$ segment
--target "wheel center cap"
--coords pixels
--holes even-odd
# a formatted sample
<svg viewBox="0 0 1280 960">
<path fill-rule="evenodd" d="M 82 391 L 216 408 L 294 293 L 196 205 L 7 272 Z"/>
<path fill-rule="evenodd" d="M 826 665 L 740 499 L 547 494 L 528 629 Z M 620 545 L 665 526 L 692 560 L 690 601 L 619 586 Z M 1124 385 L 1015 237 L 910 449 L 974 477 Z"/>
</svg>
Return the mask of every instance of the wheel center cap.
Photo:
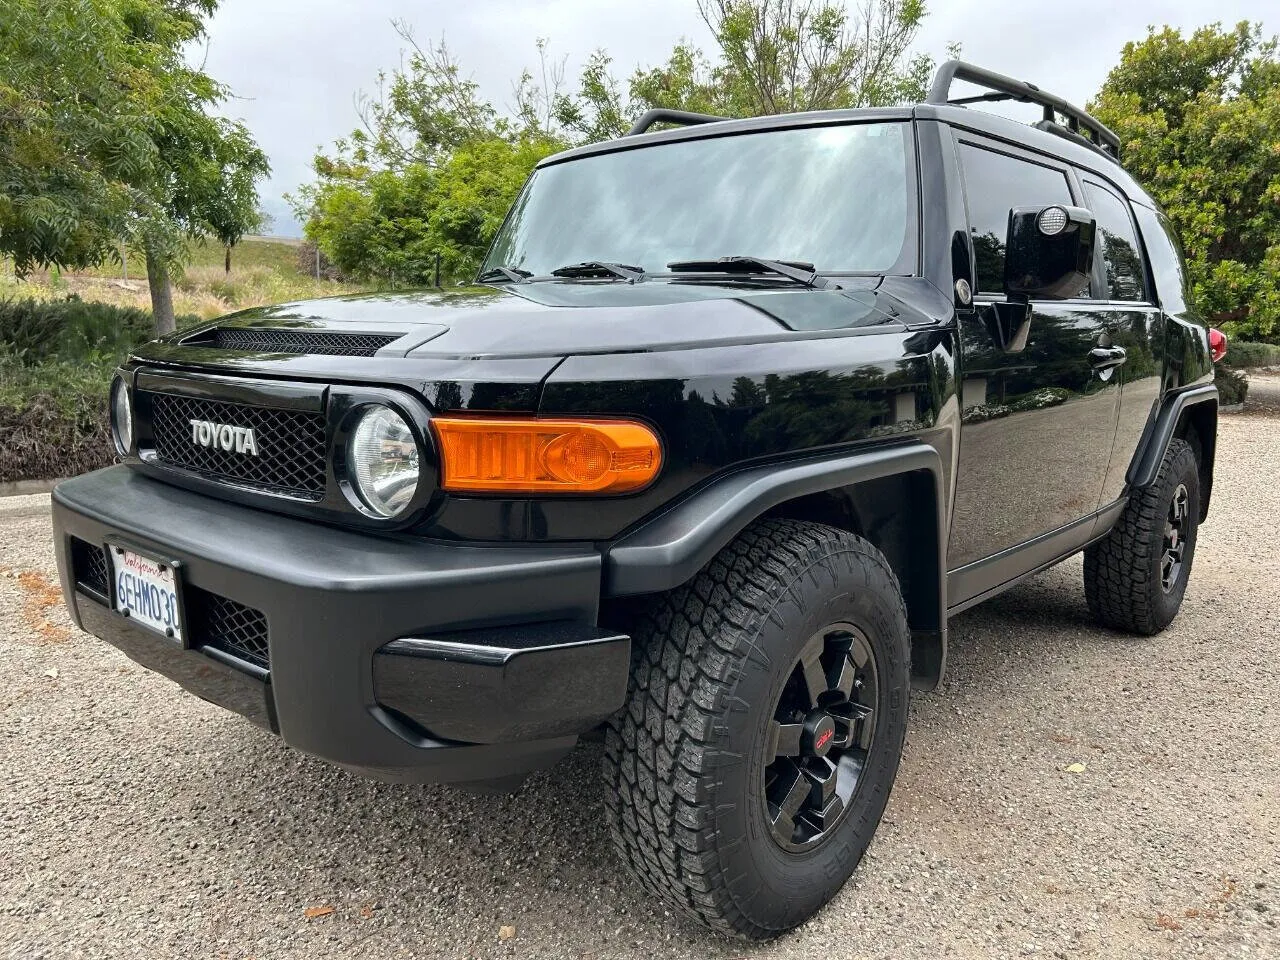
<svg viewBox="0 0 1280 960">
<path fill-rule="evenodd" d="M 816 711 L 805 720 L 805 751 L 815 757 L 825 757 L 831 748 L 835 733 L 835 723 L 831 716 L 824 711 Z"/>
</svg>

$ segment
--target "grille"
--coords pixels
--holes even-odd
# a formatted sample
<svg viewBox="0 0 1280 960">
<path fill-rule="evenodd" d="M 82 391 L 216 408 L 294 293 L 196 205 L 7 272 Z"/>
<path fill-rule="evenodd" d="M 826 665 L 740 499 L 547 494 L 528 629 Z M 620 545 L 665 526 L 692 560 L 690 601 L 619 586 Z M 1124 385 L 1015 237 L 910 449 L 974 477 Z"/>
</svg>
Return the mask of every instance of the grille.
<svg viewBox="0 0 1280 960">
<path fill-rule="evenodd" d="M 232 402 L 163 394 L 152 394 L 152 427 L 156 456 L 163 463 L 224 480 L 305 499 L 320 500 L 326 489 L 325 418 L 320 414 L 258 407 Z M 193 442 L 191 419 L 253 428 L 258 455 L 202 446 Z"/>
<path fill-rule="evenodd" d="M 185 592 L 185 604 L 192 645 L 213 647 L 265 669 L 269 667 L 268 631 L 266 617 L 261 611 L 217 594 L 189 585 Z"/>
<path fill-rule="evenodd" d="M 398 339 L 400 335 L 337 333 L 283 329 L 237 328 L 217 328 L 209 345 L 217 348 L 244 351 L 321 355 L 372 356 L 380 349 Z"/>
<path fill-rule="evenodd" d="M 107 561 L 102 548 L 72 536 L 71 541 L 72 566 L 76 583 L 106 597 L 109 593 L 109 578 Z"/>
</svg>

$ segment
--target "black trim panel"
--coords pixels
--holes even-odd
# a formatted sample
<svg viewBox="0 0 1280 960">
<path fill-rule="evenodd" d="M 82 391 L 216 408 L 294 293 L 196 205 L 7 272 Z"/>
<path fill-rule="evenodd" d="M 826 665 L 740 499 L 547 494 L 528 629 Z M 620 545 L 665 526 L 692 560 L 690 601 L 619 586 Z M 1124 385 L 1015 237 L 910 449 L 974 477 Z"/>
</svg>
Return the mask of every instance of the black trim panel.
<svg viewBox="0 0 1280 960">
<path fill-rule="evenodd" d="M 1183 410 L 1193 405 L 1210 402 L 1218 406 L 1218 391 L 1216 386 L 1210 383 L 1185 389 L 1167 396 L 1130 469 L 1128 480 L 1131 486 L 1139 488 L 1149 486 L 1155 480 L 1169 444 L 1173 437 Z"/>
<path fill-rule="evenodd" d="M 771 464 L 729 474 L 699 491 L 654 520 L 615 542 L 605 553 L 605 591 L 610 597 L 667 591 L 688 581 L 745 527 L 772 507 L 799 497 L 896 474 L 924 470 L 938 478 L 939 503 L 945 503 L 941 493 L 941 461 L 935 449 L 919 442 L 838 456 L 783 464 Z"/>
<path fill-rule="evenodd" d="M 949 597 L 953 603 L 948 608 L 948 617 L 989 599 L 1034 574 L 1040 572 L 1073 555 L 1108 533 L 1127 504 L 1127 499 L 1121 499 L 1096 512 L 1034 539 L 951 571 L 947 577 Z"/>
<path fill-rule="evenodd" d="M 495 743 L 578 734 L 594 728 L 624 705 L 630 660 L 630 639 L 628 635 L 569 620 L 396 640 L 377 651 L 374 660 L 374 692 L 378 703 L 407 717 L 436 737 L 472 743 Z"/>
</svg>

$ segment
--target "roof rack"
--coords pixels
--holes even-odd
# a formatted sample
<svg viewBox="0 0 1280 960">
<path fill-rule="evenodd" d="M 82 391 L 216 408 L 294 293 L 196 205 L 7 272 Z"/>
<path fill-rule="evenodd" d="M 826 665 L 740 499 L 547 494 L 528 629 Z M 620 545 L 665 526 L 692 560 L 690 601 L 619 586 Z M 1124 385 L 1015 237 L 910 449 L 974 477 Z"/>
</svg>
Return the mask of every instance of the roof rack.
<svg viewBox="0 0 1280 960">
<path fill-rule="evenodd" d="M 1011 101 L 1041 104 L 1044 109 L 1043 120 L 1034 125 L 1039 129 L 1085 145 L 1119 163 L 1120 143 L 1118 136 L 1105 125 L 1080 108 L 1027 82 L 1019 81 L 960 60 L 952 60 L 943 64 L 936 73 L 926 103 L 938 105 L 963 105 L 980 102 Z M 950 87 L 955 80 L 967 81 L 990 91 L 979 95 L 950 99 Z M 1065 128 L 1057 122 L 1059 114 L 1067 119 Z M 1092 141 L 1082 135 L 1082 129 L 1092 134 Z"/>
<path fill-rule="evenodd" d="M 697 125 L 722 121 L 730 118 L 670 109 L 651 109 L 639 118 L 625 136 L 634 136 L 647 132 L 652 126 L 658 123 L 669 123 L 684 126 Z"/>
</svg>

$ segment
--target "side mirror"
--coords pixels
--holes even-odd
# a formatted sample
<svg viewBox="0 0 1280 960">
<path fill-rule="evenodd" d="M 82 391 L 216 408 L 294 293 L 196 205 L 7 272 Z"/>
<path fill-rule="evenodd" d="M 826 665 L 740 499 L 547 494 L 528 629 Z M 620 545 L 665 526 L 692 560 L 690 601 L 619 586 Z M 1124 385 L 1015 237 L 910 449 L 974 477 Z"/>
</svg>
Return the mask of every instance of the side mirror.
<svg viewBox="0 0 1280 960">
<path fill-rule="evenodd" d="M 1019 207 L 1010 211 L 1007 233 L 1004 274 L 1005 293 L 1012 300 L 1043 299 L 1067 299 L 1079 296 L 1088 288 L 1091 276 L 1096 226 L 1092 213 L 1084 208 L 1060 205 L 1037 207 Z"/>
</svg>

